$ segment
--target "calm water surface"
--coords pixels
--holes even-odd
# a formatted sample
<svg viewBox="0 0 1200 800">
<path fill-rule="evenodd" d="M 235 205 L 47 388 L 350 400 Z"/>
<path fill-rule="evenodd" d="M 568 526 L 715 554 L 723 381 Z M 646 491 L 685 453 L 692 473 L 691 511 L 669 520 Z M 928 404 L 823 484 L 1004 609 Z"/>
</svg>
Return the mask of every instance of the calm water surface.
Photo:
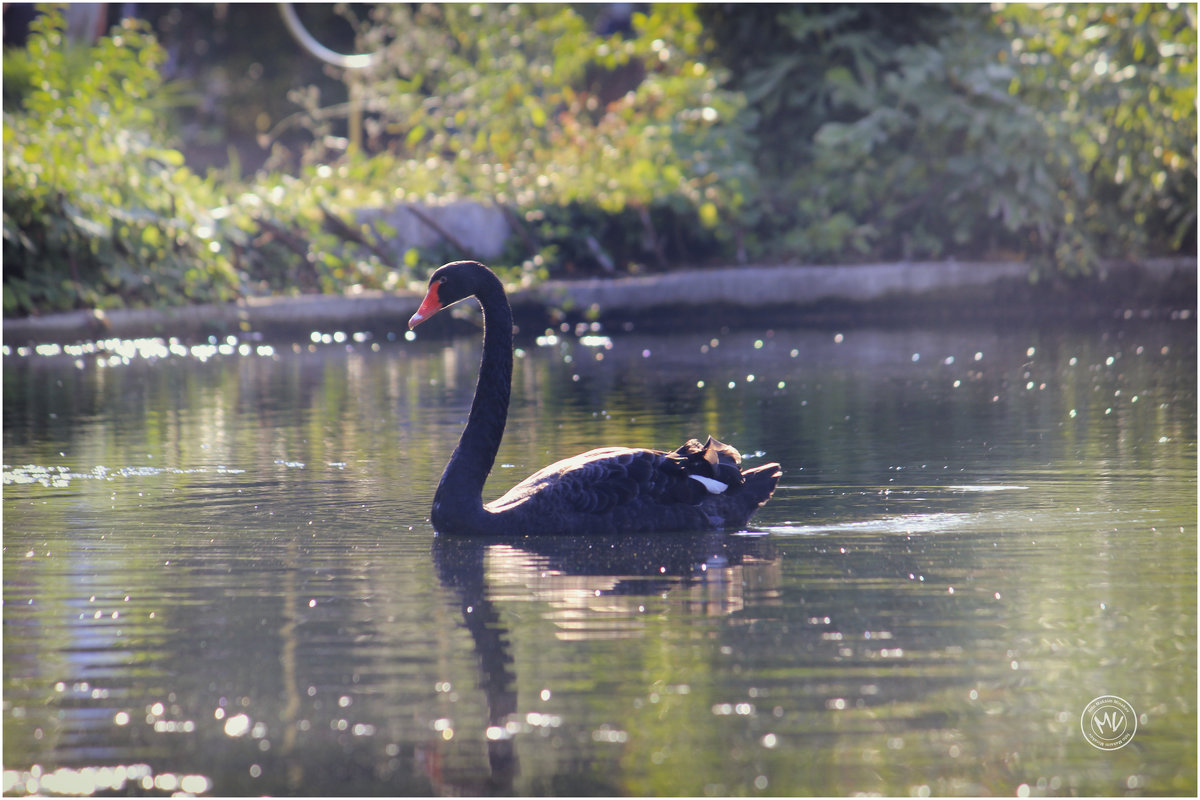
<svg viewBox="0 0 1200 800">
<path fill-rule="evenodd" d="M 7 352 L 3 361 L 3 752 L 5 793 L 409 794 L 934 795 L 1196 794 L 1196 326 L 1188 319 L 1081 330 L 758 330 L 667 335 L 581 330 L 519 342 L 510 425 L 488 488 L 491 497 L 547 462 L 599 445 L 670 447 L 708 432 L 740 448 L 749 463 L 782 462 L 784 481 L 748 531 L 688 536 L 487 540 L 436 537 L 427 521 L 434 485 L 466 418 L 479 342 L 317 337 L 300 345 L 232 342 L 191 350 L 165 342 L 122 343 L 107 351 Z M 1136 709 L 1136 735 L 1121 750 L 1101 751 L 1084 740 L 1080 714 L 1099 695 L 1120 695 Z"/>
</svg>

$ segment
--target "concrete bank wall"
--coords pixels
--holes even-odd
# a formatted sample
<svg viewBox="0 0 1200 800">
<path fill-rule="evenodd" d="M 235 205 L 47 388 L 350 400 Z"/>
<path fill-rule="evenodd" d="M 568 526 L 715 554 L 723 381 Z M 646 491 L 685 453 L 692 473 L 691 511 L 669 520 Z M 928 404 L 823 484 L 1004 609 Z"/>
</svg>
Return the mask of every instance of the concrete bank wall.
<svg viewBox="0 0 1200 800">
<path fill-rule="evenodd" d="M 822 322 L 960 320 L 1036 315 L 1105 319 L 1129 310 L 1141 315 L 1196 308 L 1197 259 L 1161 259 L 1132 264 L 1108 264 L 1097 277 L 1067 283 L 1059 280 L 1031 285 L 1026 265 L 1016 262 L 933 262 L 843 266 L 752 266 L 683 271 L 630 278 L 556 281 L 514 292 L 511 297 L 518 324 L 529 331 L 565 319 L 597 319 L 611 323 L 633 322 L 642 327 L 701 327 L 725 324 L 818 324 Z M 306 338 L 311 331 L 348 331 L 402 332 L 421 299 L 419 295 L 373 293 L 350 296 L 254 297 L 234 304 L 194 306 L 160 310 L 79 311 L 3 321 L 4 343 L 11 346 L 153 336 L 187 339 L 257 332 L 268 338 Z M 448 315 L 439 315 L 422 330 L 432 333 L 453 328 Z"/>
<path fill-rule="evenodd" d="M 595 304 L 602 308 L 642 309 L 667 303 L 688 306 L 719 304 L 750 307 L 763 307 L 785 303 L 800 306 L 811 306 L 827 300 L 843 302 L 865 303 L 882 300 L 891 295 L 917 295 L 936 290 L 982 286 L 1005 280 L 1025 280 L 1028 270 L 1026 265 L 1014 262 L 971 264 L 953 263 L 911 263 L 845 266 L 773 267 L 752 266 L 695 272 L 685 272 L 612 280 L 595 279 L 570 282 L 550 282 L 529 292 L 540 301 L 554 303 L 569 302 L 579 306 Z"/>
<path fill-rule="evenodd" d="M 1196 309 L 1197 259 L 1159 259 L 1136 263 L 1108 263 L 1093 277 L 1068 281 L 1057 279 L 1030 282 L 1028 265 L 1018 262 L 920 262 L 843 266 L 755 266 L 684 272 L 612 280 L 552 281 L 513 298 L 514 309 L 523 304 L 566 309 L 586 318 L 635 320 L 643 326 L 672 326 L 698 311 L 700 324 L 758 323 L 785 324 L 853 323 L 867 321 L 909 322 L 1044 317 L 1067 319 L 1105 318 L 1132 310 L 1140 315 L 1179 308 Z"/>
</svg>

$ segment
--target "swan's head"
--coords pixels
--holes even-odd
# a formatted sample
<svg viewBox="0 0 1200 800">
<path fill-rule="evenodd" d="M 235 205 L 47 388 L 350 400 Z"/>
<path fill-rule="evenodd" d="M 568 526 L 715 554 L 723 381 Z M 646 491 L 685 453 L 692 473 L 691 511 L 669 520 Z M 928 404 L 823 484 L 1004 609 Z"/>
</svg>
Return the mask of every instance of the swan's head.
<svg viewBox="0 0 1200 800">
<path fill-rule="evenodd" d="M 499 281 L 487 267 L 475 261 L 456 261 L 441 266 L 430 277 L 427 294 L 417 311 L 410 319 L 408 325 L 410 330 L 431 317 L 439 311 L 461 300 L 476 294 L 489 281 L 499 285 Z"/>
</svg>

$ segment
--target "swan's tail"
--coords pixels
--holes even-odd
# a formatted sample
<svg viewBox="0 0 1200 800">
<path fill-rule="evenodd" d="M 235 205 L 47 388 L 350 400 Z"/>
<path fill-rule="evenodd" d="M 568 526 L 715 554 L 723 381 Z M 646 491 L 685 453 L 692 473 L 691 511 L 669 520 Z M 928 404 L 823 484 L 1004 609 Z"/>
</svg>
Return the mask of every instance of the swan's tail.
<svg viewBox="0 0 1200 800">
<path fill-rule="evenodd" d="M 736 511 L 726 519 L 726 526 L 744 526 L 753 514 L 772 497 L 782 473 L 779 463 L 770 463 L 741 472 L 744 483 L 728 496 L 734 503 Z"/>
<path fill-rule="evenodd" d="M 772 497 L 782 473 L 781 467 L 777 462 L 742 471 L 744 483 L 739 491 L 754 500 L 754 508 L 759 507 Z"/>
</svg>

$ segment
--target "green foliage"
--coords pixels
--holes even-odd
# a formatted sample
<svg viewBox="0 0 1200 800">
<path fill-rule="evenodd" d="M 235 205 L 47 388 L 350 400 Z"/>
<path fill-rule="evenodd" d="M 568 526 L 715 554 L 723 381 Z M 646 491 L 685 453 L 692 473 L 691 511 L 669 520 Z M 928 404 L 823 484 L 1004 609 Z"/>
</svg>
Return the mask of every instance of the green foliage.
<svg viewBox="0 0 1200 800">
<path fill-rule="evenodd" d="M 247 226 L 256 231 L 251 247 L 242 253 L 242 262 L 252 291 L 263 294 L 334 293 L 364 289 L 394 289 L 401 285 L 403 277 L 414 270 L 410 263 L 396 265 L 382 248 L 383 239 L 394 233 L 378 223 L 374 226 L 352 224 L 356 209 L 386 205 L 391 194 L 379 188 L 383 181 L 384 161 L 355 159 L 336 164 L 310 164 L 294 176 L 281 173 L 262 173 L 254 178 L 234 201 Z"/>
<path fill-rule="evenodd" d="M 835 97 L 861 111 L 852 122 L 826 121 L 814 136 L 812 180 L 821 182 L 800 203 L 804 218 L 817 220 L 817 225 L 802 227 L 788 239 L 802 247 L 815 235 L 830 238 L 820 214 L 839 214 L 870 228 L 855 241 L 847 225 L 851 248 L 893 258 L 939 257 L 1015 250 L 1038 255 L 1069 232 L 1063 221 L 1062 194 L 1079 194 L 1068 164 L 1059 164 L 1060 151 L 1047 141 L 1039 114 L 1007 89 L 1016 77 L 1011 66 L 978 54 L 1002 52 L 1006 42 L 992 30 L 988 21 L 972 11 L 947 18 L 939 41 L 908 45 L 897 49 L 892 67 L 868 82 L 855 80 L 846 72 L 833 75 Z M 1075 248 L 1085 245 L 1075 237 L 1068 240 Z M 813 195 L 823 198 L 818 206 L 810 201 Z M 845 176 L 839 184 L 832 183 L 833 176 Z M 1054 180 L 1056 174 L 1068 181 L 1065 185 Z M 956 44 L 970 41 L 970 49 Z"/>
<path fill-rule="evenodd" d="M 1030 6 L 1007 6 L 1000 20 L 1002 32 L 1010 39 L 1016 75 L 1010 90 L 1038 112 L 1039 122 L 1061 151 L 1069 154 L 1069 168 L 1079 183 L 1079 194 L 1066 197 L 1070 224 L 1103 252 L 1138 253 L 1164 251 L 1196 252 L 1197 33 L 1194 5 L 1139 4 L 1135 5 L 1085 4 L 1047 7 L 1034 15 Z"/>
<path fill-rule="evenodd" d="M 749 218 L 756 235 L 751 248 L 759 255 L 792 257 L 810 261 L 853 260 L 876 252 L 881 232 L 878 218 L 854 206 L 869 203 L 869 195 L 883 199 L 883 192 L 872 193 L 870 172 L 855 164 L 847 173 L 843 164 L 826 166 L 816 139 L 825 123 L 849 124 L 875 111 L 886 116 L 887 110 L 872 104 L 884 78 L 898 68 L 898 56 L 913 45 L 933 39 L 955 12 L 941 5 L 828 4 L 820 5 L 751 5 L 723 4 L 701 5 L 698 12 L 715 39 L 714 55 L 731 69 L 734 86 L 743 92 L 754 117 L 752 132 L 758 144 L 755 154 L 757 188 Z"/>
<path fill-rule="evenodd" d="M 184 296 L 216 300 L 231 298 L 239 284 L 220 230 L 212 189 L 183 166 L 183 155 L 157 141 L 151 99 L 161 83 L 157 68 L 165 56 L 144 25 L 130 20 L 88 50 L 85 70 L 65 44 L 63 15 L 51 8 L 34 22 L 27 50 L 31 88 L 20 111 L 4 113 L 4 312 L 8 313 L 120 304 L 150 304 Z"/>
<path fill-rule="evenodd" d="M 760 138 L 757 234 L 760 241 L 781 243 L 785 254 L 812 261 L 1018 254 L 1040 267 L 1085 272 L 1098 258 L 1170 251 L 1194 252 L 1196 220 L 1196 28 L 1193 8 L 1143 5 L 1012 6 L 910 7 L 834 5 L 755 7 L 704 6 L 700 11 L 715 33 L 720 53 L 761 120 L 754 132 Z"/>
<path fill-rule="evenodd" d="M 538 5 L 397 5 L 379 8 L 360 47 L 383 51 L 383 64 L 373 74 L 346 78 L 358 82 L 368 119 L 365 127 L 375 163 L 386 165 L 383 183 L 395 189 L 391 202 L 463 197 L 506 206 L 526 222 L 528 239 L 511 258 L 531 270 L 538 263 L 594 269 L 611 259 L 620 269 L 667 262 L 667 250 L 695 260 L 712 252 L 714 242 L 730 243 L 746 182 L 753 177 L 736 121 L 743 109 L 738 95 L 720 89 L 720 76 L 703 62 L 704 31 L 688 6 L 665 6 L 635 18 L 634 36 L 597 36 L 571 7 Z M 312 90 L 295 95 L 305 109 L 316 147 L 305 155 L 306 162 L 327 161 L 333 117 Z M 616 222 L 623 240 L 613 243 L 608 234 L 617 219 L 632 220 L 632 228 Z M 589 237 L 612 251 L 607 259 L 586 243 Z"/>
<path fill-rule="evenodd" d="M 182 153 L 166 144 L 164 112 L 179 94 L 163 85 L 159 70 L 164 54 L 144 23 L 128 20 L 92 47 L 72 48 L 65 43 L 62 13 L 51 7 L 35 21 L 26 51 L 5 55 L 19 66 L 24 101 L 4 112 L 4 314 L 29 313 L 84 307 L 102 308 L 224 301 L 252 292 L 341 291 L 354 286 L 396 286 L 398 273 L 386 264 L 373 231 L 355 230 L 344 222 L 360 196 L 338 187 L 356 185 L 356 177 L 318 164 L 298 178 L 280 174 L 263 176 L 248 187 L 217 173 L 201 178 L 185 166 Z"/>
<path fill-rule="evenodd" d="M 145 24 L 128 21 L 91 47 L 68 47 L 61 13 L 50 8 L 35 24 L 26 50 L 5 52 L 3 258 L 5 315 L 72 308 L 220 301 L 251 293 L 325 292 L 399 287 L 433 262 L 463 255 L 449 245 L 396 258 L 384 247 L 395 231 L 354 222 L 358 209 L 470 199 L 503 207 L 517 231 L 496 266 L 513 278 L 629 272 L 747 256 L 832 263 L 873 258 L 1024 256 L 1043 271 L 1084 272 L 1099 258 L 1196 251 L 1196 23 L 1194 6 L 1081 4 L 1068 6 L 652 5 L 625 35 L 597 36 L 576 7 L 529 4 L 378 5 L 359 27 L 359 47 L 385 56 L 373 70 L 341 76 L 353 102 L 326 104 L 315 86 L 291 94 L 311 139 L 292 175 L 281 143 L 267 170 L 245 181 L 234 168 L 201 177 L 187 168 L 167 133 L 180 90 L 161 81 L 162 50 Z M 340 126 L 359 109 L 365 114 L 362 146 L 349 148 Z"/>
</svg>

